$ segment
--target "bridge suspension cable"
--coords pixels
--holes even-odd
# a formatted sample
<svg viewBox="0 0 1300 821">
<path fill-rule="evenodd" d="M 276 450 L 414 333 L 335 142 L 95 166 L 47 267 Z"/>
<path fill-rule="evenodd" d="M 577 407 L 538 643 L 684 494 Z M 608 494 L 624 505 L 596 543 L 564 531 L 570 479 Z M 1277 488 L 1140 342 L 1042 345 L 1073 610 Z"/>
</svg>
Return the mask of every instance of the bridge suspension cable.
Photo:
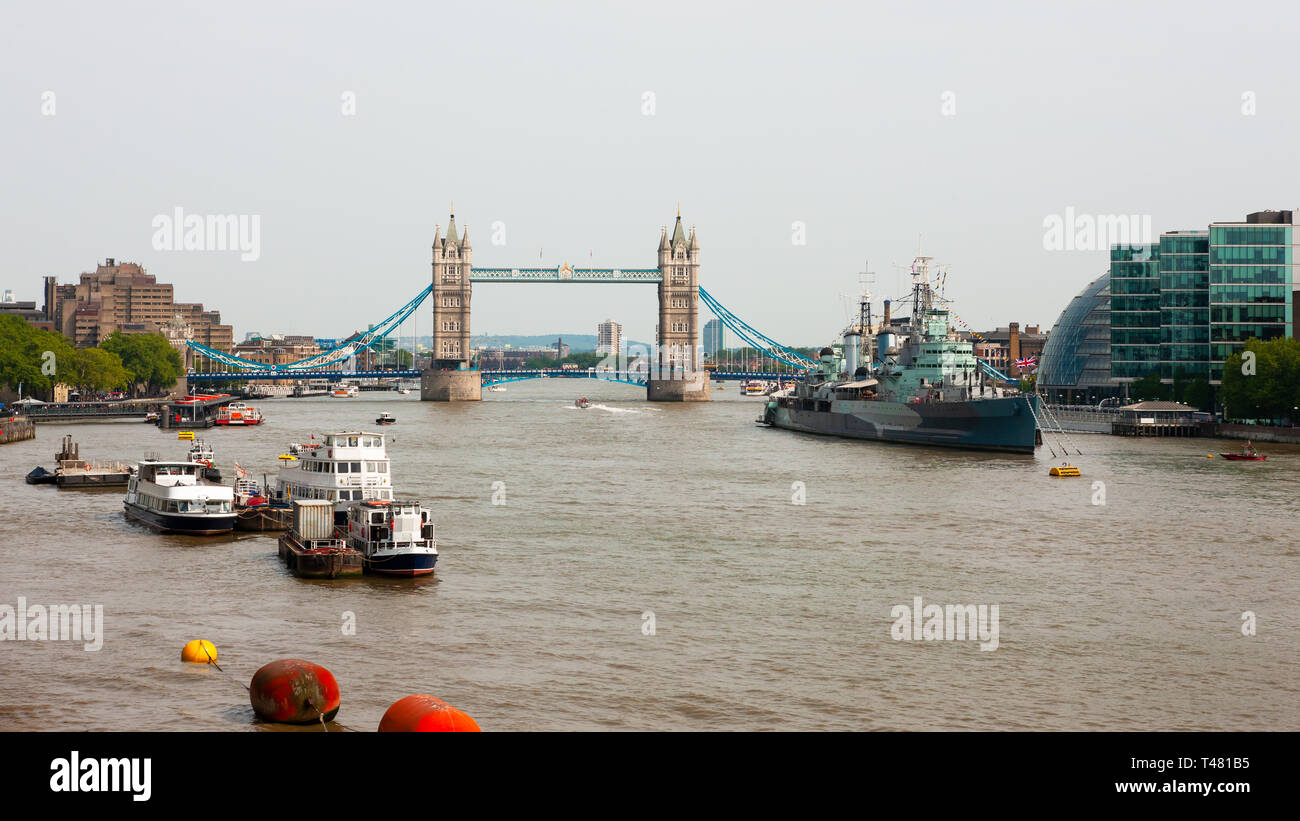
<svg viewBox="0 0 1300 821">
<path fill-rule="evenodd" d="M 232 355 L 192 341 L 187 341 L 187 346 L 201 355 L 231 367 L 255 369 L 261 371 L 296 371 L 317 368 L 344 361 L 356 355 L 359 351 L 369 348 L 389 335 L 432 294 L 432 283 L 400 309 L 362 334 L 319 354 L 295 362 L 277 365 L 268 365 Z"/>
<path fill-rule="evenodd" d="M 701 298 L 714 315 L 751 347 L 778 361 L 802 370 L 811 370 L 817 367 L 816 361 L 766 336 L 725 308 L 701 286 L 699 292 Z"/>
</svg>

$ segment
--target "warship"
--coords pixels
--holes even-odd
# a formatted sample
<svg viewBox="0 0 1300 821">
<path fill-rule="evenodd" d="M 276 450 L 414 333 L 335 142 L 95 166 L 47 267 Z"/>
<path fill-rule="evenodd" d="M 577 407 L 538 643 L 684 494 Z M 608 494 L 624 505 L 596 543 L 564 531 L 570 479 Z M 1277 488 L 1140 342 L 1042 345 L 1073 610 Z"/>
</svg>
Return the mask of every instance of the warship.
<svg viewBox="0 0 1300 821">
<path fill-rule="evenodd" d="M 758 422 L 794 431 L 909 444 L 1031 454 L 1040 440 L 1036 405 L 1039 397 L 1006 386 L 1010 380 L 974 355 L 972 342 L 959 340 L 944 300 L 934 293 L 930 279 L 931 257 L 917 256 L 912 265 L 911 316 L 904 320 L 892 318 L 890 300 L 884 301 L 884 317 L 878 327 L 872 324 L 870 292 L 862 293 L 858 321 L 843 331 L 841 351 L 829 346 L 820 350 L 819 359 L 793 388 L 771 395 Z"/>
</svg>

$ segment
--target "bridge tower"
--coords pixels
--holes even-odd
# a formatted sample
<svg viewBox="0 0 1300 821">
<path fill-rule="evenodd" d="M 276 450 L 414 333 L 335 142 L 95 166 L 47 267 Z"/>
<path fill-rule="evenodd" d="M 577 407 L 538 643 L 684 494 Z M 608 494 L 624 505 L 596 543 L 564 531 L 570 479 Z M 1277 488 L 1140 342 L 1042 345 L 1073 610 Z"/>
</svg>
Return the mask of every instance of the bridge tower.
<svg viewBox="0 0 1300 821">
<path fill-rule="evenodd" d="M 452 208 L 446 235 L 437 226 L 432 249 L 432 279 L 433 321 L 431 367 L 422 374 L 420 399 L 431 401 L 480 400 L 482 391 L 481 373 L 477 370 L 470 370 L 471 359 L 470 340 L 472 247 L 466 230 L 458 236 Z"/>
<path fill-rule="evenodd" d="M 671 239 L 666 227 L 662 228 L 658 249 L 658 266 L 662 279 L 659 285 L 659 317 L 656 360 L 647 383 L 647 399 L 651 401 L 706 401 L 710 399 L 708 375 L 701 367 L 700 331 L 698 318 L 699 264 L 700 247 L 695 227 L 688 234 L 684 231 L 679 209 Z"/>
</svg>

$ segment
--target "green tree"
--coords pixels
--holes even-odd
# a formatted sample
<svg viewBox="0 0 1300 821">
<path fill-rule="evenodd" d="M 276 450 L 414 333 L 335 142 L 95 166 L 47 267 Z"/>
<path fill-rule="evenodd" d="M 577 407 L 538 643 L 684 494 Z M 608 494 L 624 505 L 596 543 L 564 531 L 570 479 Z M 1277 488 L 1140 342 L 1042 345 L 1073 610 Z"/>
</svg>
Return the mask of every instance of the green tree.
<svg viewBox="0 0 1300 821">
<path fill-rule="evenodd" d="M 74 349 L 71 342 L 60 334 L 37 328 L 18 316 L 0 316 L 0 384 L 8 385 L 16 391 L 21 384 L 25 394 L 51 400 L 54 386 L 59 383 L 68 381 L 65 374 L 74 357 Z"/>
<path fill-rule="evenodd" d="M 119 357 L 133 387 L 132 394 L 137 396 L 139 386 L 144 386 L 149 396 L 173 386 L 184 373 L 184 363 L 176 349 L 160 334 L 122 334 L 116 331 L 99 346 Z"/>
<path fill-rule="evenodd" d="M 1259 420 L 1296 419 L 1295 407 L 1300 406 L 1300 341 L 1293 338 L 1276 338 L 1266 342 L 1256 339 L 1247 340 L 1241 353 L 1234 354 L 1225 360 L 1220 396 L 1226 417 L 1239 420 Z"/>
<path fill-rule="evenodd" d="M 1168 399 L 1170 394 L 1169 387 L 1160 382 L 1160 376 L 1158 372 L 1152 372 L 1130 384 L 1129 394 L 1133 402 Z"/>
<path fill-rule="evenodd" d="M 99 393 L 107 390 L 127 387 L 129 377 L 120 357 L 116 354 L 101 348 L 86 348 L 76 350 L 71 358 L 70 367 L 62 380 L 85 393 Z"/>
<path fill-rule="evenodd" d="M 1186 404 L 1201 410 L 1208 411 L 1213 410 L 1214 396 L 1214 390 L 1206 378 L 1197 378 L 1188 383 L 1180 400 Z"/>
</svg>

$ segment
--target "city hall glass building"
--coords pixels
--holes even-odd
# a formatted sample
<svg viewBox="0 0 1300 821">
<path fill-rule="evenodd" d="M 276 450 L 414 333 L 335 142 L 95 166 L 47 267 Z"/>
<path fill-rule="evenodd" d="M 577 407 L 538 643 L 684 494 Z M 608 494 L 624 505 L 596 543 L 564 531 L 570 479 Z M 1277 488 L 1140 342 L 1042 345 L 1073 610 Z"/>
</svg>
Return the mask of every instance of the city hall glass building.
<svg viewBox="0 0 1300 821">
<path fill-rule="evenodd" d="M 1037 388 L 1050 402 L 1068 404 L 1093 403 L 1123 391 L 1111 378 L 1111 273 L 1105 273 L 1091 283 L 1070 302 L 1055 323 L 1043 349 L 1037 374 Z"/>
</svg>

